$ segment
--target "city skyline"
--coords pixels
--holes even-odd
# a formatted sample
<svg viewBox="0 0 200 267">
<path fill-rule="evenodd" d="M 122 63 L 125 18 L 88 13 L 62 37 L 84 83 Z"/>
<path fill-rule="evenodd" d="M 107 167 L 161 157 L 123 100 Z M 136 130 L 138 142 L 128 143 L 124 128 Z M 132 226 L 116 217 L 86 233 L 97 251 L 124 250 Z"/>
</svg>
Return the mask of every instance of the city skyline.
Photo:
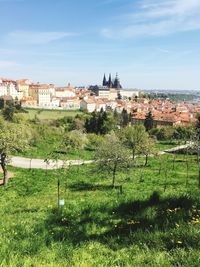
<svg viewBox="0 0 200 267">
<path fill-rule="evenodd" d="M 108 0 L 96 1 L 88 0 L 84 1 L 76 0 L 72 1 L 36 0 L 0 0 L 1 17 L 0 42 L 0 76 L 14 79 L 27 78 L 37 82 L 52 83 L 63 86 L 69 82 L 76 86 L 80 85 L 101 84 L 103 73 L 119 73 L 124 87 L 148 89 L 198 89 L 200 84 L 199 71 L 200 50 L 199 45 L 200 38 L 199 34 L 200 28 L 200 2 L 196 0 L 165 0 L 161 2 L 157 0 Z"/>
</svg>

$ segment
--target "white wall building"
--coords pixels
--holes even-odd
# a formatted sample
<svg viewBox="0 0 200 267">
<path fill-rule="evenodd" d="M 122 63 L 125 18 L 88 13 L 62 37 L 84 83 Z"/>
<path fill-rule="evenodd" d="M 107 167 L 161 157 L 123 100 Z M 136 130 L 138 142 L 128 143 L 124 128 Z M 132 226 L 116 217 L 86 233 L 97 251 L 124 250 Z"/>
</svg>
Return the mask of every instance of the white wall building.
<svg viewBox="0 0 200 267">
<path fill-rule="evenodd" d="M 50 106 L 51 104 L 51 94 L 48 88 L 40 88 L 38 91 L 38 105 L 41 106 Z"/>
<path fill-rule="evenodd" d="M 121 94 L 122 99 L 130 98 L 139 97 L 140 93 L 140 91 L 136 89 L 120 89 L 119 92 L 120 96 Z"/>
<path fill-rule="evenodd" d="M 8 86 L 4 83 L 3 82 L 0 78 L 0 96 L 3 96 L 8 94 L 7 87 Z"/>
<path fill-rule="evenodd" d="M 61 98 L 70 97 L 74 97 L 76 96 L 75 91 L 72 87 L 58 87 L 60 88 L 56 88 L 55 91 L 55 96 Z"/>
<path fill-rule="evenodd" d="M 83 100 L 82 100 L 80 104 L 80 108 L 81 110 L 85 110 L 89 112 L 92 112 L 96 110 L 96 101 L 92 99 L 85 99 Z"/>
<path fill-rule="evenodd" d="M 55 97 L 54 96 L 51 100 L 51 106 L 54 107 L 60 107 L 60 99 Z"/>
</svg>

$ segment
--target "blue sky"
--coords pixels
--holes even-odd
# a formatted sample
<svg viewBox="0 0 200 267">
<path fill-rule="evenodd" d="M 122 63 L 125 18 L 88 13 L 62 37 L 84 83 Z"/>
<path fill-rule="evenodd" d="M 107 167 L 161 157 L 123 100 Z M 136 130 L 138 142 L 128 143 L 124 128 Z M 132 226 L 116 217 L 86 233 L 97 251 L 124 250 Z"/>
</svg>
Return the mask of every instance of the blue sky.
<svg viewBox="0 0 200 267">
<path fill-rule="evenodd" d="M 109 74 L 118 72 L 124 87 L 150 89 L 154 88 L 179 89 L 200 89 L 200 0 L 0 0 L 0 76 L 17 79 L 22 78 L 29 78 L 34 81 L 53 83 L 57 85 L 64 85 L 70 82 L 74 85 L 100 84 L 104 73 Z"/>
</svg>

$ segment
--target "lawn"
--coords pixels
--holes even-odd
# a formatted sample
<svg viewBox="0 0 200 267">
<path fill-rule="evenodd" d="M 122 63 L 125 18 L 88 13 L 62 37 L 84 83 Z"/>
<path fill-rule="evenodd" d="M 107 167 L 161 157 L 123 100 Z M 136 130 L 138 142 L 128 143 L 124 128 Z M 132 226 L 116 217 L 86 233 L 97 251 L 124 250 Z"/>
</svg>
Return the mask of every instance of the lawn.
<svg viewBox="0 0 200 267">
<path fill-rule="evenodd" d="M 54 152 L 54 156 L 57 157 L 62 160 L 74 159 L 78 159 L 89 160 L 94 158 L 94 151 L 86 150 L 88 149 L 72 150 L 70 151 L 66 154 L 59 150 L 57 150 L 57 148 L 60 144 L 61 140 L 61 136 L 55 134 L 55 136 L 48 136 L 44 139 L 40 139 L 35 146 L 31 146 L 22 152 L 18 152 L 14 153 L 14 155 L 19 156 L 30 158 L 43 159 L 50 158 L 48 157 L 52 158 L 53 157 L 49 155 L 53 152 Z"/>
<path fill-rule="evenodd" d="M 45 139 L 41 140 L 34 146 L 29 147 L 29 148 L 22 152 L 18 152 L 14 155 L 30 158 L 46 159 L 48 154 L 56 149 L 56 145 L 57 147 L 60 143 L 60 141 L 61 137 L 57 137 L 53 136 L 55 137 L 48 137 Z M 95 152 L 87 149 L 87 148 L 83 149 L 77 150 L 72 150 L 67 153 L 68 154 L 59 153 L 59 150 L 57 154 L 57 155 L 59 159 L 63 160 L 70 159 L 75 159 L 92 160 L 94 157 Z M 173 143 L 164 142 L 160 142 L 155 144 L 155 150 L 158 151 L 163 151 L 167 149 L 174 148 L 172 147 L 178 146 L 178 143 L 173 142 Z"/>
<path fill-rule="evenodd" d="M 66 116 L 67 117 L 74 117 L 78 114 L 81 114 L 82 112 L 77 110 L 73 111 L 65 110 L 53 110 L 31 109 L 27 109 L 25 110 L 29 112 L 24 115 L 26 119 L 34 119 L 36 115 L 40 120 L 55 120 L 60 119 Z"/>
<path fill-rule="evenodd" d="M 172 148 L 180 145 L 181 143 L 182 145 L 182 142 L 175 140 L 171 141 L 173 140 L 168 140 L 164 141 L 157 141 L 155 144 L 155 150 L 158 151 L 163 151 L 167 149 L 171 149 Z"/>
<path fill-rule="evenodd" d="M 67 170 L 49 171 L 35 170 L 31 171 L 20 169 L 10 168 L 11 172 L 15 173 L 15 178 L 11 179 L 7 188 L 0 187 L 0 215 L 2 219 L 0 223 L 0 266 L 4 267 L 11 266 L 57 267 L 70 266 L 138 266 L 157 266 L 161 267 L 174 266 L 187 266 L 200 267 L 200 193 L 197 187 L 197 168 L 194 158 L 190 158 L 188 179 L 186 179 L 186 165 L 184 156 L 178 155 L 173 168 L 172 156 L 162 156 L 163 166 L 159 174 L 159 160 L 151 157 L 148 167 L 135 167 L 124 173 L 118 173 L 116 188 L 110 189 L 111 180 L 109 174 L 98 173 L 94 166 L 71 167 Z M 58 213 L 57 206 L 57 176 L 61 177 L 61 198 L 65 199 L 65 205 Z M 119 193 L 118 185 L 123 185 L 123 194 Z"/>
</svg>

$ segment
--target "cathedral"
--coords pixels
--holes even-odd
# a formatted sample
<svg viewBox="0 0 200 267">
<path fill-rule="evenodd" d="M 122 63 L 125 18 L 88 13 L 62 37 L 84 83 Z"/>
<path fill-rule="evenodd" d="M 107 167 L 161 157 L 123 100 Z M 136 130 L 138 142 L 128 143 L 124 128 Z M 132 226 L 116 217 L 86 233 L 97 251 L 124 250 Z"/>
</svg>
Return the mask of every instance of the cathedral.
<svg viewBox="0 0 200 267">
<path fill-rule="evenodd" d="M 110 73 L 109 77 L 108 82 L 104 73 L 103 81 L 102 85 L 107 87 L 110 88 L 121 89 L 122 87 L 120 83 L 120 81 L 118 77 L 118 74 L 116 74 L 116 76 L 114 80 L 113 81 Z"/>
</svg>

